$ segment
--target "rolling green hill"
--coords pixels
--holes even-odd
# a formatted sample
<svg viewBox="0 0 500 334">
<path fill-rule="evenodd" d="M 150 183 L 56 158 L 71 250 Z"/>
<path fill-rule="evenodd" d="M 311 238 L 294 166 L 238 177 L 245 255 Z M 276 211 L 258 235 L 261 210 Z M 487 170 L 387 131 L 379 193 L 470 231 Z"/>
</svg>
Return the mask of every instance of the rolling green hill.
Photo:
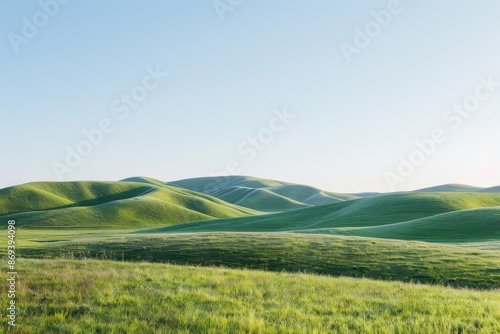
<svg viewBox="0 0 500 334">
<path fill-rule="evenodd" d="M 167 183 L 174 186 L 212 195 L 230 203 L 236 204 L 260 211 L 272 212 L 293 210 L 312 206 L 335 203 L 347 200 L 357 199 L 357 196 L 327 192 L 309 186 L 299 185 L 278 181 L 261 179 L 245 176 L 227 176 L 225 177 L 211 177 L 188 179 Z"/>
<path fill-rule="evenodd" d="M 267 189 L 252 188 L 236 186 L 225 189 L 225 193 L 220 193 L 217 197 L 225 201 L 249 208 L 265 211 L 279 212 L 305 208 L 311 206 L 281 195 Z"/>
<path fill-rule="evenodd" d="M 301 233 L 329 233 L 343 235 L 352 235 L 379 238 L 410 240 L 418 240 L 430 242 L 460 242 L 495 241 L 500 240 L 500 207 L 492 207 L 457 211 L 414 220 L 412 221 L 381 226 L 363 228 L 341 229 L 322 229 L 299 231 Z"/>
<path fill-rule="evenodd" d="M 141 184 L 109 182 L 37 182 L 6 188 L 0 190 L 0 215 L 24 212 L 47 210 L 64 207 L 79 206 L 89 206 L 137 196 L 152 189 L 152 188 Z"/>
<path fill-rule="evenodd" d="M 155 230 L 153 232 L 176 233 L 182 232 L 247 231 L 260 232 L 308 230 L 313 229 L 349 227 L 363 227 L 385 225 L 411 221 L 417 219 L 430 217 L 445 213 L 463 210 L 500 206 L 500 194 L 460 193 L 405 193 L 384 195 L 307 208 L 288 212 L 262 216 L 197 222 L 173 226 Z"/>
<path fill-rule="evenodd" d="M 122 228 L 135 229 L 149 227 L 169 225 L 185 222 L 219 218 L 239 217 L 258 214 L 256 211 L 227 203 L 219 199 L 203 194 L 165 185 L 157 185 L 153 183 L 124 182 L 42 182 L 22 185 L 0 190 L 0 216 L 3 216 L 2 224 L 6 224 L 6 219 L 15 219 L 19 221 L 19 225 L 28 228 L 52 227 L 81 228 Z"/>
<path fill-rule="evenodd" d="M 486 188 L 478 190 L 478 192 L 490 193 L 494 192 L 492 193 L 500 193 L 500 186 L 498 186 L 494 187 Z"/>
<path fill-rule="evenodd" d="M 481 190 L 481 188 L 467 185 L 459 184 L 444 184 L 446 185 L 442 185 L 426 188 L 420 189 L 413 192 L 475 192 Z"/>
<path fill-rule="evenodd" d="M 119 181 L 122 182 L 136 182 L 149 184 L 162 187 L 166 185 L 166 183 L 162 181 L 153 178 L 143 177 L 131 177 Z"/>
</svg>

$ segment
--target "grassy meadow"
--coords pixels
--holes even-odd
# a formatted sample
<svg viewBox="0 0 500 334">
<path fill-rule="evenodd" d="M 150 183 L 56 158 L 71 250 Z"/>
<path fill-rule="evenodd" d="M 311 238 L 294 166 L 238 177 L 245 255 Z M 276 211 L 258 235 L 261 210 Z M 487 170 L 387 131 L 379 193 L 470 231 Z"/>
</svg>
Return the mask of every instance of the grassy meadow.
<svg viewBox="0 0 500 334">
<path fill-rule="evenodd" d="M 143 261 L 189 265 L 212 266 L 224 266 L 232 268 L 246 268 L 273 271 L 304 272 L 337 276 L 362 277 L 385 280 L 448 285 L 458 287 L 489 289 L 500 288 L 500 258 L 497 251 L 478 250 L 472 251 L 458 246 L 419 242 L 312 234 L 308 235 L 289 233 L 202 233 L 165 235 L 123 234 L 116 236 L 110 233 L 102 238 L 91 236 L 76 238 L 61 237 L 62 241 L 58 241 L 53 235 L 45 242 L 38 242 L 41 246 L 28 247 L 19 252 L 24 256 L 34 258 L 86 258 L 133 261 Z"/>
<path fill-rule="evenodd" d="M 6 225 L 9 220 L 16 220 L 18 326 L 12 333 L 500 333 L 500 195 L 494 188 L 484 189 L 461 185 L 447 185 L 406 193 L 378 194 L 337 194 L 306 186 L 248 177 L 202 178 L 165 183 L 154 179 L 138 177 L 116 182 L 37 182 L 0 190 L 0 224 L 3 228 L 0 243 L 7 245 Z M 7 262 L 6 246 L 0 251 L 1 261 Z M 0 297 L 3 306 L 8 302 L 5 291 Z M 6 318 L 1 317 L 2 328 L 7 331 Z"/>
<path fill-rule="evenodd" d="M 421 285 L 348 278 L 337 278 L 304 274 L 273 273 L 261 271 L 179 266 L 157 264 L 117 262 L 89 260 L 43 260 L 23 259 L 18 266 L 21 276 L 19 282 L 19 327 L 11 333 L 212 333 L 438 333 L 498 333 L 500 329 L 500 293 L 493 291 L 460 290 L 438 286 Z M 6 304 L 6 298 L 2 294 L 1 303 Z M 0 322 L 5 327 L 5 317 Z"/>
</svg>

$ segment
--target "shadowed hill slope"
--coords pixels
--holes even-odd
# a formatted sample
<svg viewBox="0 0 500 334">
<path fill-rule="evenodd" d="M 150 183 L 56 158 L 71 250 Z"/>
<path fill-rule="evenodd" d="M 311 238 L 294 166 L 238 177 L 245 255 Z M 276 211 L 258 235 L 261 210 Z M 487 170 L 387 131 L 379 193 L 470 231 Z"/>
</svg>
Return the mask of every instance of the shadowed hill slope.
<svg viewBox="0 0 500 334">
<path fill-rule="evenodd" d="M 379 238 L 423 241 L 432 242 L 451 242 L 455 243 L 460 242 L 495 241 L 500 239 L 500 207 L 490 207 L 467 210 L 456 211 L 437 215 L 406 222 L 374 227 L 346 229 L 322 229 L 299 231 L 301 233 L 309 233 L 349 235 Z"/>
<path fill-rule="evenodd" d="M 114 228 L 139 228 L 160 226 L 193 221 L 220 218 L 241 217 L 260 213 L 253 210 L 228 203 L 208 195 L 165 185 L 157 186 L 153 183 L 125 182 L 38 182 L 12 187 L 0 190 L 0 214 L 7 219 L 17 219 L 20 226 L 35 228 L 35 227 Z"/>
<path fill-rule="evenodd" d="M 500 194 L 460 193 L 405 193 L 385 195 L 343 202 L 270 215 L 232 219 L 227 219 L 178 225 L 157 230 L 157 232 L 166 232 L 170 233 L 183 232 L 241 231 L 291 231 L 311 229 L 351 227 L 363 227 L 385 225 L 405 222 L 451 212 L 479 208 L 493 207 L 500 206 Z"/>
<path fill-rule="evenodd" d="M 212 195 L 230 203 L 236 204 L 257 210 L 271 212 L 294 210 L 311 206 L 321 205 L 335 203 L 348 200 L 356 199 L 357 197 L 352 195 L 340 194 L 323 191 L 309 186 L 299 185 L 278 181 L 261 179 L 245 176 L 227 176 L 225 177 L 208 177 L 182 180 L 167 183 L 174 186 Z"/>
<path fill-rule="evenodd" d="M 498 186 L 494 187 L 486 188 L 478 190 L 478 192 L 487 193 L 500 193 L 500 186 Z"/>
</svg>

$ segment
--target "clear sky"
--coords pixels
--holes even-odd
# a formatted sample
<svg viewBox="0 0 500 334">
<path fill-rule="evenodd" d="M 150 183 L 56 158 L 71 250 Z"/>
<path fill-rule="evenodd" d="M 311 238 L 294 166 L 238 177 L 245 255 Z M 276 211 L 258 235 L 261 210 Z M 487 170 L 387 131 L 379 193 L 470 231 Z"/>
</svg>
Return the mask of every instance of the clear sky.
<svg viewBox="0 0 500 334">
<path fill-rule="evenodd" d="M 463 183 L 481 186 L 500 185 L 500 86 L 494 82 L 500 82 L 499 1 L 399 1 L 284 1 L 217 0 L 197 1 L 136 1 L 26 0 L 1 2 L 0 9 L 0 155 L 0 188 L 31 181 L 70 180 L 114 180 L 141 175 L 168 181 L 228 172 L 307 184 L 338 192 L 407 190 L 448 183 Z M 431 138 L 420 148 L 414 141 Z M 449 109 L 464 103 L 461 113 Z M 82 132 L 92 133 L 93 144 Z"/>
</svg>

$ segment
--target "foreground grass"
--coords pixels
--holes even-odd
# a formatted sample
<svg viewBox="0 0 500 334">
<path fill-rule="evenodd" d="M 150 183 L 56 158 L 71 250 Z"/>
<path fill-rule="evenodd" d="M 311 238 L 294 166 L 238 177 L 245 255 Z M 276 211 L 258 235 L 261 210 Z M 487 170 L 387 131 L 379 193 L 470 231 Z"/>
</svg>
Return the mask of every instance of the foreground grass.
<svg viewBox="0 0 500 334">
<path fill-rule="evenodd" d="M 157 235 L 135 234 L 100 237 L 76 239 L 69 241 L 44 242 L 32 247 L 20 248 L 21 256 L 36 258 L 83 257 L 114 260 L 146 261 L 188 265 L 221 266 L 278 271 L 318 273 L 335 276 L 366 277 L 376 279 L 405 281 L 485 289 L 500 288 L 500 252 L 466 248 L 449 245 L 419 242 L 329 235 L 286 233 L 197 233 L 193 234 L 163 234 Z"/>
<path fill-rule="evenodd" d="M 492 291 L 473 291 L 362 279 L 337 278 L 300 274 L 271 273 L 255 271 L 174 266 L 170 265 L 83 260 L 46 260 L 18 259 L 19 273 L 17 303 L 19 307 L 18 327 L 11 333 L 326 333 L 500 333 L 500 293 Z M 6 294 L 1 294 L 0 303 L 6 305 Z M 1 317 L 0 324 L 5 329 L 7 318 Z"/>
</svg>

